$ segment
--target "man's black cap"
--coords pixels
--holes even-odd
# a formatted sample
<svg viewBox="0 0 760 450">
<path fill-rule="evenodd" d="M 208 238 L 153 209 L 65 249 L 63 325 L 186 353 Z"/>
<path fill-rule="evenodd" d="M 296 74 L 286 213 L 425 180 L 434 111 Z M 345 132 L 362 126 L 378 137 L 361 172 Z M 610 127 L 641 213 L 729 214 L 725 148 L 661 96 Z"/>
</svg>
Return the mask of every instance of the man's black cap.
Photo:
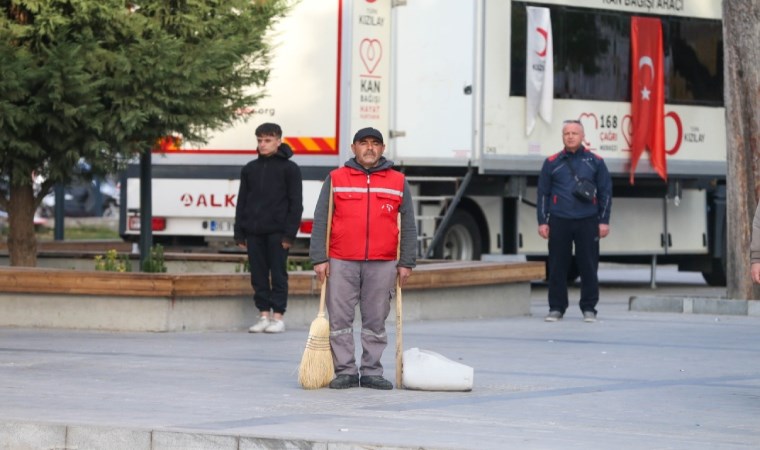
<svg viewBox="0 0 760 450">
<path fill-rule="evenodd" d="M 363 128 L 356 132 L 353 139 L 353 143 L 354 143 L 368 137 L 373 137 L 381 143 L 384 143 L 382 133 L 378 130 L 371 127 L 366 127 L 368 128 Z"/>
</svg>

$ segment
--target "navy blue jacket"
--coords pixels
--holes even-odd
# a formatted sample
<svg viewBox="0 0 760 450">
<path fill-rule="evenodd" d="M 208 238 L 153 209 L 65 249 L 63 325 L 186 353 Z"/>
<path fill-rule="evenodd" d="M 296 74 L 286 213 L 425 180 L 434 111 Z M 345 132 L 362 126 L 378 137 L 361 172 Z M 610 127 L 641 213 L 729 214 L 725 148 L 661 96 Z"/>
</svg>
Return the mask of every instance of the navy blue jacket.
<svg viewBox="0 0 760 450">
<path fill-rule="evenodd" d="M 241 171 L 239 192 L 237 198 L 234 236 L 235 242 L 244 242 L 247 235 L 256 235 L 282 233 L 287 241 L 293 243 L 299 228 L 303 209 L 302 200 L 302 178 L 299 166 L 290 159 L 293 154 L 292 149 L 286 144 L 281 144 L 277 152 L 270 156 L 261 156 L 245 165 Z"/>
<path fill-rule="evenodd" d="M 612 184 L 609 172 L 602 158 L 581 146 L 575 153 L 563 150 L 549 157 L 544 161 L 538 181 L 537 212 L 537 217 L 539 225 L 547 224 L 551 215 L 561 218 L 572 219 L 582 219 L 596 216 L 601 224 L 609 224 L 612 192 Z M 568 165 L 571 164 L 578 178 L 585 178 L 594 182 L 597 188 L 597 193 L 593 202 L 585 202 L 575 197 L 572 192 L 576 182 Z"/>
</svg>

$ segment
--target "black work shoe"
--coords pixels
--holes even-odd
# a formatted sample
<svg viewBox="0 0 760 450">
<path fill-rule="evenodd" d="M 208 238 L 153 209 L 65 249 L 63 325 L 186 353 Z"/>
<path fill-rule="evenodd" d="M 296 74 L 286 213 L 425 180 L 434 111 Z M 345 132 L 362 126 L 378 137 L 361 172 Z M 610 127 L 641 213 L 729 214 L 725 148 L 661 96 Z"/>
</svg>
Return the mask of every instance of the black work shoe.
<svg viewBox="0 0 760 450">
<path fill-rule="evenodd" d="M 352 375 L 342 374 L 344 375 L 339 375 L 329 383 L 329 388 L 334 389 L 346 389 L 360 386 L 359 377 L 358 375 Z"/>
<path fill-rule="evenodd" d="M 361 386 L 367 388 L 383 390 L 389 390 L 393 389 L 393 385 L 387 380 L 381 376 L 361 376 Z"/>
</svg>

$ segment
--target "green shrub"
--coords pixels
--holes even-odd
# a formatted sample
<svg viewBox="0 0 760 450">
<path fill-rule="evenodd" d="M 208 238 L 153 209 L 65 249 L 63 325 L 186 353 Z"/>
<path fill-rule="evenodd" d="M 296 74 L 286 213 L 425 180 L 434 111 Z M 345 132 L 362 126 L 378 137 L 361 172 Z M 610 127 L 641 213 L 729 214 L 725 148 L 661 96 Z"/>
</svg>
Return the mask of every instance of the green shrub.
<svg viewBox="0 0 760 450">
<path fill-rule="evenodd" d="M 287 262 L 287 271 L 296 271 L 311 270 L 313 266 L 309 259 L 302 258 L 289 258 Z M 246 259 L 244 262 L 236 264 L 235 269 L 235 273 L 250 272 L 250 262 Z"/>
<path fill-rule="evenodd" d="M 152 273 L 163 273 L 167 272 L 167 268 L 165 263 L 163 245 L 157 244 L 152 247 L 150 253 L 143 263 L 142 270 L 143 272 Z"/>
<path fill-rule="evenodd" d="M 235 268 L 235 272 L 238 273 L 244 272 L 249 273 L 250 271 L 250 263 L 247 259 L 241 263 L 236 264 Z"/>
<path fill-rule="evenodd" d="M 307 271 L 313 269 L 313 265 L 309 259 L 305 258 L 290 258 L 287 263 L 288 271 Z"/>
</svg>

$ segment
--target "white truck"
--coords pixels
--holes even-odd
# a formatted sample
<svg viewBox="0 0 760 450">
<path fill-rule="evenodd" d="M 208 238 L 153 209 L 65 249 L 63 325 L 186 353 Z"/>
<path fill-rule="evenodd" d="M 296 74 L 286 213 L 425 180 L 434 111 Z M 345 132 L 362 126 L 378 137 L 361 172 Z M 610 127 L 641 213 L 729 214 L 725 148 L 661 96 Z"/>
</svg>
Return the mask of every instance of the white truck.
<svg viewBox="0 0 760 450">
<path fill-rule="evenodd" d="M 308 238 L 316 198 L 325 175 L 350 157 L 350 138 L 359 127 L 374 126 L 386 134 L 386 154 L 410 178 L 417 207 L 421 256 L 478 260 L 482 254 L 519 254 L 535 260 L 546 256 L 546 242 L 538 236 L 535 209 L 537 175 L 545 158 L 561 149 L 562 119 L 580 120 L 586 129 L 586 146 L 604 158 L 614 178 L 611 234 L 601 244 L 602 260 L 677 264 L 681 270 L 700 271 L 711 285 L 725 283 L 726 230 L 725 203 L 726 150 L 723 90 L 721 5 L 715 0 L 542 0 L 529 2 L 501 0 L 301 0 L 271 35 L 276 50 L 266 97 L 261 103 L 242 113 L 250 120 L 218 133 L 204 147 L 183 146 L 181 150 L 153 155 L 153 233 L 155 242 L 218 244 L 230 242 L 240 167 L 255 156 L 254 128 L 263 121 L 280 123 L 304 176 L 304 213 L 301 237 Z M 631 100 L 630 23 L 632 16 L 659 17 L 663 26 L 667 182 L 657 176 L 644 153 L 636 171 L 635 184 L 629 183 Z M 548 7 L 552 26 L 554 85 L 551 122 L 538 119 L 532 133 L 526 134 L 526 102 L 527 6 Z M 139 170 L 135 165 L 125 173 L 122 191 L 121 235 L 135 241 L 139 235 Z"/>
</svg>

